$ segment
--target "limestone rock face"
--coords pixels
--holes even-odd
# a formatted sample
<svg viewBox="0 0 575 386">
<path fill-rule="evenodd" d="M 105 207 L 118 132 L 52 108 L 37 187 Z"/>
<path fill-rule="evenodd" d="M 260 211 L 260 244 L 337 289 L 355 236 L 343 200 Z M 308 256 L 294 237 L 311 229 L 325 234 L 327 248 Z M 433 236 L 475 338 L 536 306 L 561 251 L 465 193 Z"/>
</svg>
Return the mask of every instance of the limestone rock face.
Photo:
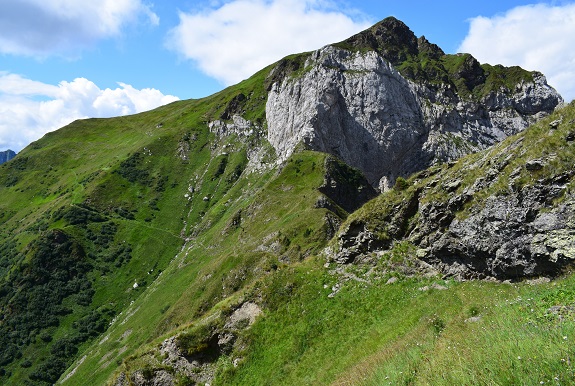
<svg viewBox="0 0 575 386">
<path fill-rule="evenodd" d="M 297 76 L 285 76 L 271 85 L 266 108 L 268 127 L 268 139 L 275 149 L 281 161 L 286 159 L 301 142 L 308 148 L 333 154 L 364 172 L 371 184 L 383 190 L 389 188 L 398 176 L 405 176 L 438 162 L 453 160 L 469 153 L 484 149 L 523 129 L 554 110 L 563 101 L 558 93 L 546 83 L 545 77 L 539 73 L 532 73 L 532 81 L 521 81 L 511 91 L 503 87 L 480 98 L 460 96 L 452 83 L 416 81 L 403 76 L 393 64 L 405 59 L 399 46 L 402 42 L 381 36 L 391 32 L 411 36 L 406 47 L 407 54 L 414 55 L 420 49 L 439 57 L 443 52 L 423 38 L 416 39 L 412 32 L 394 24 L 351 39 L 347 44 L 366 44 L 375 49 L 355 51 L 334 46 L 327 46 L 312 53 L 304 64 L 305 71 Z M 454 76 L 464 80 L 468 88 L 485 81 L 483 70 L 471 56 L 466 56 L 464 65 Z"/>
</svg>

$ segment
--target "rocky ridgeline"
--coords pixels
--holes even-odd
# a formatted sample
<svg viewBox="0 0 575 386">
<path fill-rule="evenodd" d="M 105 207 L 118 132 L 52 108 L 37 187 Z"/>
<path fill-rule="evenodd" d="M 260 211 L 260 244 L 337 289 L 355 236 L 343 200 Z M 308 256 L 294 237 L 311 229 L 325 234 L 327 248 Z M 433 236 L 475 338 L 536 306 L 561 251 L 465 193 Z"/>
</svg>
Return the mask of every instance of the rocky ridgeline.
<svg viewBox="0 0 575 386">
<path fill-rule="evenodd" d="M 333 154 L 362 171 L 373 186 L 384 190 L 390 188 L 398 176 L 406 176 L 439 162 L 454 160 L 469 153 L 484 149 L 522 130 L 553 111 L 563 100 L 546 82 L 545 76 L 537 72 L 530 73 L 518 68 L 483 67 L 470 55 L 446 55 L 423 37 L 418 39 L 403 23 L 393 18 L 388 18 L 371 28 L 339 44 L 327 46 L 312 53 L 300 66 L 283 61 L 272 72 L 266 111 L 269 139 L 281 160 L 286 160 L 300 142 L 312 149 Z M 423 65 L 424 60 L 433 65 Z"/>
<path fill-rule="evenodd" d="M 344 225 L 337 237 L 337 246 L 329 254 L 330 260 L 342 264 L 377 259 L 392 248 L 396 242 L 406 241 L 415 247 L 413 259 L 426 263 L 448 276 L 460 279 L 493 278 L 501 280 L 545 276 L 556 276 L 575 261 L 575 195 L 572 189 L 575 130 L 575 104 L 557 112 L 567 118 L 550 122 L 548 132 L 543 122 L 531 130 L 540 131 L 531 137 L 521 136 L 478 155 L 478 159 L 466 158 L 457 163 L 423 171 L 414 177 L 413 184 L 394 196 L 387 196 L 388 203 L 374 205 Z"/>
</svg>

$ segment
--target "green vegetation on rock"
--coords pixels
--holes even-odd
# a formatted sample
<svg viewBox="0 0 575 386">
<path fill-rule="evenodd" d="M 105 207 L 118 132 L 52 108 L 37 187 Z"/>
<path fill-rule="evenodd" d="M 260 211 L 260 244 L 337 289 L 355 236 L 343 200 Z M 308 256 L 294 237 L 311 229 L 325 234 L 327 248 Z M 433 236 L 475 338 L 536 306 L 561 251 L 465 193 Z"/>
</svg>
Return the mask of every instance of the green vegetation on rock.
<svg viewBox="0 0 575 386">
<path fill-rule="evenodd" d="M 96 385 L 163 384 L 262 385 L 309 384 L 325 385 L 434 384 L 486 384 L 569 383 L 573 378 L 575 280 L 566 263 L 558 272 L 556 281 L 537 277 L 525 282 L 460 281 L 425 260 L 421 223 L 424 204 L 449 207 L 449 220 L 464 221 L 496 198 L 510 197 L 522 188 L 538 185 L 567 187 L 547 200 L 540 213 L 552 213 L 572 192 L 575 105 L 570 106 L 489 150 L 397 180 L 393 189 L 378 196 L 362 174 L 333 156 L 300 148 L 280 165 L 266 137 L 265 107 L 268 89 L 276 81 L 303 73 L 309 53 L 291 56 L 208 98 L 176 102 L 145 113 L 119 118 L 79 120 L 36 141 L 0 169 L 0 383 L 7 385 Z M 423 38 L 417 39 L 391 18 L 367 32 L 337 45 L 346 49 L 361 50 L 376 48 L 408 77 L 431 84 L 450 84 L 463 96 L 484 98 L 494 89 L 513 88 L 533 75 L 520 69 L 480 65 L 470 55 L 446 55 Z M 333 258 L 345 236 L 360 243 L 345 262 Z M 554 243 L 567 251 L 573 235 L 558 234 Z M 381 28 L 393 30 L 399 40 L 382 41 Z M 438 217 L 438 232 L 449 227 Z"/>
</svg>

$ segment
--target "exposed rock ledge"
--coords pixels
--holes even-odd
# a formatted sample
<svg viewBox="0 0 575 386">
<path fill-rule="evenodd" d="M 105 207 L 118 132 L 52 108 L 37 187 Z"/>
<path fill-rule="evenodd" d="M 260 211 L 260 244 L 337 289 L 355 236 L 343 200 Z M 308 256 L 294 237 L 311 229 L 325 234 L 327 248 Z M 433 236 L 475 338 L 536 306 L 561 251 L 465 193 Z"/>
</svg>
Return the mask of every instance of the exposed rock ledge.
<svg viewBox="0 0 575 386">
<path fill-rule="evenodd" d="M 383 227 L 379 232 L 384 232 L 388 237 L 382 240 L 375 233 L 368 221 L 360 219 L 353 221 L 340 231 L 334 252 L 328 251 L 330 260 L 342 264 L 361 260 L 374 253 L 389 250 L 395 241 L 406 240 L 418 248 L 414 258 L 429 264 L 447 276 L 459 279 L 480 279 L 491 278 L 501 280 L 558 275 L 575 261 L 575 195 L 568 187 L 575 175 L 574 170 L 549 177 L 521 187 L 515 187 L 513 181 L 505 195 L 491 195 L 481 205 L 473 204 L 467 216 L 459 218 L 455 215 L 483 191 L 499 181 L 497 172 L 480 177 L 460 193 L 454 194 L 446 201 L 422 201 L 422 187 L 410 190 L 407 198 L 395 204 L 382 218 Z M 430 184 L 439 186 L 446 191 L 454 191 L 461 185 L 461 180 L 443 180 L 439 176 Z"/>
</svg>

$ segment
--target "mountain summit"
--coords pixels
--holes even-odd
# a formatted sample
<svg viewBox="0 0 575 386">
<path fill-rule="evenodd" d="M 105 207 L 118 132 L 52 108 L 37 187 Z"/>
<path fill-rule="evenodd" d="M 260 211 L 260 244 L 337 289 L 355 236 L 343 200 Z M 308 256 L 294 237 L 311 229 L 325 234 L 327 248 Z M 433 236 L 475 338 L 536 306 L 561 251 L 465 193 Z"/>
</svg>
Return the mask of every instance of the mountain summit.
<svg viewBox="0 0 575 386">
<path fill-rule="evenodd" d="M 408 26 L 401 21 L 393 17 L 388 17 L 368 29 L 353 36 L 338 44 L 339 46 L 350 48 L 357 51 L 374 51 L 378 53 L 393 65 L 396 66 L 400 65 L 409 59 L 418 56 L 423 51 L 428 56 L 434 59 L 439 59 L 446 54 L 437 45 L 429 43 L 423 36 L 419 40 Z"/>
<path fill-rule="evenodd" d="M 544 76 L 537 72 L 528 72 L 517 67 L 507 68 L 500 66 L 481 65 L 469 54 L 445 55 L 442 50 L 422 37 L 418 39 L 405 24 L 394 18 L 388 18 L 374 26 L 338 44 L 330 45 L 297 60 L 304 62 L 298 74 L 276 81 L 270 91 L 266 108 L 269 140 L 282 160 L 286 160 L 298 143 L 303 142 L 308 148 L 333 154 L 365 173 L 372 185 L 384 190 L 392 186 L 398 176 L 405 176 L 439 162 L 454 160 L 466 154 L 486 148 L 523 129 L 554 110 L 562 101 L 560 95 L 547 84 Z"/>
<path fill-rule="evenodd" d="M 116 118 L 79 120 L 33 143 L 0 168 L 0 383 L 4 385 L 241 385 L 332 384 L 420 384 L 529 383 L 542 378 L 569 384 L 573 374 L 568 344 L 575 327 L 572 317 L 575 292 L 572 277 L 550 284 L 575 259 L 572 186 L 575 132 L 574 105 L 558 110 L 563 101 L 541 73 L 479 63 L 469 54 L 448 55 L 395 18 L 389 18 L 342 42 L 280 60 L 242 82 L 206 98 L 175 102 L 145 113 Z M 518 280 L 537 279 L 538 286 L 500 284 L 497 280 Z M 492 283 L 461 280 L 486 277 Z"/>
</svg>

